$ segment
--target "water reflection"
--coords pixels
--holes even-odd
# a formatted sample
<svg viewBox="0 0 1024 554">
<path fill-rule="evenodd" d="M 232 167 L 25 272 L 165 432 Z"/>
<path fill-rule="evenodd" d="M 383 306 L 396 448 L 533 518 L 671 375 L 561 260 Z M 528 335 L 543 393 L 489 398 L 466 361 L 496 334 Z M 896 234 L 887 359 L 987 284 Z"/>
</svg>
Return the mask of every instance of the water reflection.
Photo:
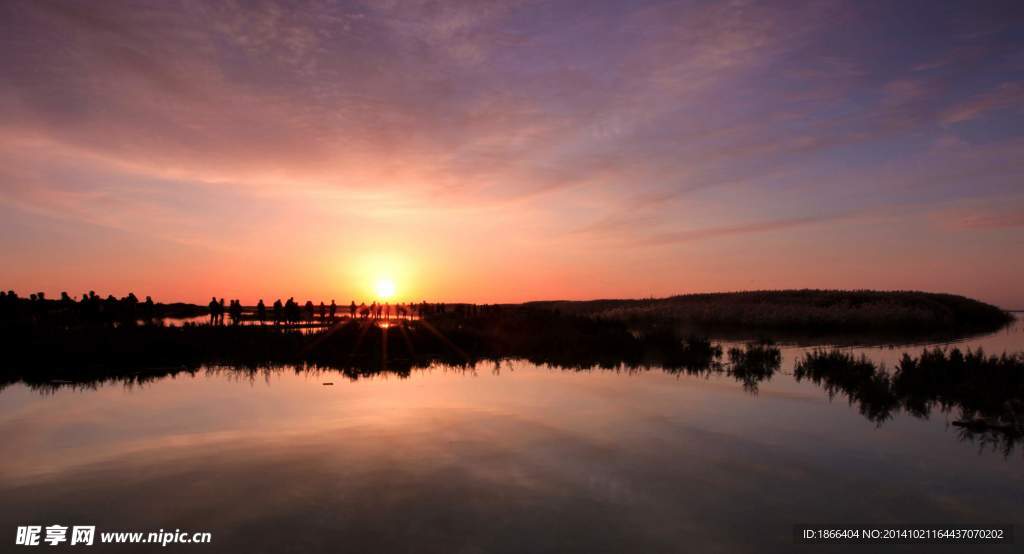
<svg viewBox="0 0 1024 554">
<path fill-rule="evenodd" d="M 515 361 L 456 368 L 437 366 L 400 378 L 390 372 L 351 381 L 337 379 L 337 372 L 302 368 L 245 370 L 211 367 L 130 387 L 99 385 L 87 391 L 58 386 L 42 397 L 21 383 L 0 392 L 0 431 L 5 438 L 0 465 L 0 525 L 61 521 L 89 523 L 108 529 L 182 528 L 211 530 L 218 551 L 256 552 L 357 550 L 368 551 L 484 551 L 672 551 L 789 552 L 792 523 L 813 520 L 893 523 L 918 518 L 934 521 L 1020 520 L 1019 490 L 1024 481 L 1021 465 L 995 456 L 976 456 L 951 442 L 942 422 L 894 417 L 879 430 L 840 403 L 828 403 L 816 386 L 777 371 L 751 395 L 728 372 L 728 353 L 720 371 L 698 373 L 633 370 L 568 371 Z"/>
<path fill-rule="evenodd" d="M 916 418 L 928 418 L 935 412 L 957 416 L 953 423 L 960 438 L 993 448 L 1008 456 L 1024 436 L 1024 354 L 986 355 L 982 349 L 961 351 L 958 347 L 924 349 L 917 357 L 905 352 L 893 370 L 864 356 L 835 348 L 810 350 L 796 360 L 791 374 L 797 382 L 809 381 L 823 388 L 830 399 L 843 395 L 868 420 L 880 426 L 902 411 Z M 588 357 L 573 362 L 562 355 L 554 358 L 538 355 L 529 360 L 533 364 L 577 372 L 610 371 L 634 374 L 658 369 L 666 373 L 699 376 L 719 375 L 733 379 L 748 393 L 757 394 L 762 383 L 770 380 L 782 367 L 782 351 L 774 344 L 762 342 L 730 347 L 724 360 L 722 347 L 705 339 L 690 337 L 672 348 L 654 353 L 662 364 L 658 366 L 619 359 L 603 365 L 587 365 Z M 339 374 L 353 381 L 383 375 L 408 378 L 417 367 L 411 361 L 403 366 L 321 366 L 313 364 L 286 367 L 265 365 L 204 367 L 206 371 L 225 372 L 253 377 L 283 371 L 323 375 L 325 385 L 334 383 L 331 376 Z M 33 379 L 26 375 L 22 380 L 32 388 L 45 394 L 67 387 L 82 390 L 95 389 L 109 382 L 119 382 L 129 386 L 137 386 L 179 374 L 196 375 L 200 367 L 176 367 L 114 373 L 104 372 L 92 377 L 80 372 L 74 374 L 75 379 Z M 443 366 L 450 371 L 475 374 L 481 367 L 491 367 L 498 373 L 505 358 L 467 358 Z"/>
<path fill-rule="evenodd" d="M 770 344 L 762 343 L 756 344 L 746 344 L 743 348 L 733 347 L 728 350 L 729 362 L 729 374 L 742 383 L 745 390 L 756 393 L 760 382 L 771 378 L 774 373 L 779 370 L 781 363 L 781 353 L 779 349 Z"/>
<path fill-rule="evenodd" d="M 915 417 L 928 417 L 935 409 L 945 413 L 955 412 L 959 418 L 952 424 L 958 428 L 960 438 L 1009 454 L 1024 436 L 1024 355 L 986 355 L 981 349 L 964 352 L 957 348 L 946 350 L 937 348 L 923 351 L 917 358 L 904 353 L 898 365 L 891 372 L 862 356 L 858 358 L 840 350 L 817 350 L 807 354 L 797 362 L 793 375 L 798 381 L 807 379 L 825 388 L 830 397 L 843 393 L 862 415 L 879 425 L 892 418 L 899 409 Z"/>
<path fill-rule="evenodd" d="M 0 528 L 30 523 L 77 522 L 109 529 L 210 529 L 218 552 L 325 551 L 645 551 L 791 552 L 791 525 L 811 521 L 866 524 L 1015 522 L 1023 519 L 1024 465 L 1017 454 L 1020 381 L 1008 360 L 976 353 L 979 346 L 995 355 L 1022 350 L 1020 327 L 940 349 L 798 347 L 786 344 L 720 342 L 691 337 L 678 342 L 653 335 L 626 356 L 610 356 L 608 347 L 574 358 L 573 347 L 542 338 L 515 346 L 540 345 L 529 359 L 481 356 L 471 342 L 451 363 L 406 355 L 401 325 L 388 329 L 388 355 L 354 356 L 343 367 L 315 363 L 195 364 L 144 369 L 121 367 L 36 376 L 8 374 L 0 396 Z M 381 349 L 370 328 L 361 338 L 365 351 Z"/>
</svg>

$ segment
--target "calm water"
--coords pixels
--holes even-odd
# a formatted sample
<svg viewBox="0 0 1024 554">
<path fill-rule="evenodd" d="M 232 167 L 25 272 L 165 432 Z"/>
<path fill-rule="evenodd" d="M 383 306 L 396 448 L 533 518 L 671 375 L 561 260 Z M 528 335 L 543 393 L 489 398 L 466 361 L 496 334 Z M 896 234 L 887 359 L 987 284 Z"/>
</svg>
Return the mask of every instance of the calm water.
<svg viewBox="0 0 1024 554">
<path fill-rule="evenodd" d="M 514 361 L 469 372 L 438 367 L 402 379 L 384 376 L 352 382 L 330 372 L 318 374 L 288 369 L 252 374 L 217 368 L 132 387 L 112 383 L 85 390 L 62 389 L 44 394 L 18 384 L 0 391 L 0 525 L 2 551 L 13 550 L 15 526 L 30 524 L 96 525 L 99 530 L 186 529 L 213 533 L 213 546 L 177 545 L 170 550 L 258 552 L 363 551 L 511 552 L 534 551 L 611 551 L 778 552 L 827 550 L 792 544 L 792 524 L 1013 524 L 1024 530 L 1024 455 L 1018 449 L 1007 457 L 960 438 L 945 413 L 922 419 L 899 414 L 879 428 L 840 398 L 831 401 L 815 384 L 794 381 L 790 369 L 803 348 L 785 347 L 784 369 L 752 394 L 726 375 L 680 376 L 660 372 L 563 371 Z M 962 344 L 995 352 L 1024 350 L 1024 330 L 1019 322 L 1003 331 Z M 920 352 L 916 347 L 862 349 L 875 360 L 893 363 L 903 351 Z M 894 546 L 883 551 L 963 551 L 971 546 Z M 107 551 L 132 552 L 140 548 L 113 544 Z M 844 546 L 834 551 L 874 551 L 880 548 Z M 987 547 L 985 551 L 1011 551 L 1015 547 Z"/>
</svg>

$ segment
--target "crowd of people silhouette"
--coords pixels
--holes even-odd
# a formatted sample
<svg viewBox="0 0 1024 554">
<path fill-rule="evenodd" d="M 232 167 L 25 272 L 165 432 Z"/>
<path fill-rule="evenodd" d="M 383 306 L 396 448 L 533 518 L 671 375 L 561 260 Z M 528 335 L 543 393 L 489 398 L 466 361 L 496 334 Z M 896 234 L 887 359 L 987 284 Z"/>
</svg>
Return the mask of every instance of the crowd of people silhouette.
<svg viewBox="0 0 1024 554">
<path fill-rule="evenodd" d="M 292 296 L 283 302 L 279 299 L 275 300 L 269 311 L 262 297 L 253 309 L 246 310 L 238 299 L 230 300 L 225 306 L 225 299 L 212 297 L 208 305 L 210 325 L 225 325 L 225 313 L 229 316 L 231 324 L 239 324 L 248 321 L 254 324 L 292 325 L 329 324 L 345 318 L 344 312 L 339 312 L 338 305 L 333 298 L 328 305 L 322 300 L 316 305 L 311 299 L 300 305 Z M 445 313 L 448 309 L 444 303 L 431 304 L 426 302 L 414 303 L 383 303 L 373 302 L 369 305 L 352 301 L 347 308 L 347 319 L 380 320 L 385 321 L 418 319 L 431 314 Z M 462 307 L 455 310 L 461 313 L 465 311 Z"/>
<path fill-rule="evenodd" d="M 66 292 L 62 292 L 59 300 L 49 300 L 43 292 L 33 293 L 27 298 L 20 298 L 15 291 L 11 290 L 6 292 L 0 291 L 0 320 L 7 321 L 29 320 L 33 322 L 54 321 L 66 324 L 74 322 L 89 323 L 145 323 L 154 321 L 158 317 L 156 305 L 150 296 L 146 296 L 145 300 L 140 302 L 134 293 L 130 293 L 126 296 L 119 299 L 112 295 L 102 298 L 93 291 L 83 293 L 78 302 Z"/>
<path fill-rule="evenodd" d="M 225 313 L 230 317 L 232 324 L 236 324 L 241 323 L 243 310 L 240 300 L 231 300 L 229 304 L 225 308 L 225 301 L 222 297 L 219 301 L 214 296 L 208 305 L 209 311 L 209 321 L 211 325 L 223 325 Z"/>
<path fill-rule="evenodd" d="M 44 292 L 33 293 L 28 297 L 19 297 L 15 291 L 0 291 L 0 323 L 44 323 L 62 326 L 99 324 L 116 326 L 162 324 L 168 319 L 189 319 L 194 323 L 202 316 L 210 326 L 238 325 L 272 325 L 282 327 L 313 327 L 329 325 L 342 320 L 390 321 L 415 320 L 441 314 L 464 316 L 477 313 L 482 307 L 469 304 L 420 303 L 350 302 L 347 308 L 338 305 L 333 299 L 328 303 L 320 300 L 316 305 L 311 299 L 301 304 L 292 296 L 286 300 L 276 299 L 269 307 L 262 298 L 255 306 L 243 306 L 241 300 L 212 297 L 206 307 L 189 304 L 156 304 L 149 295 L 141 302 L 133 292 L 121 298 L 110 295 L 104 298 L 91 291 L 84 293 L 76 299 L 63 291 L 58 300 L 47 298 Z"/>
</svg>

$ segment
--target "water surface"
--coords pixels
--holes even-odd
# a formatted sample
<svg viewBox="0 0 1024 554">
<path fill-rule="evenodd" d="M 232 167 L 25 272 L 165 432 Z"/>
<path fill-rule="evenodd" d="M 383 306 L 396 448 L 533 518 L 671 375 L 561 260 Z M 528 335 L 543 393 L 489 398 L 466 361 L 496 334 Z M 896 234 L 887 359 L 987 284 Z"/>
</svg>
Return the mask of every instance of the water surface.
<svg viewBox="0 0 1024 554">
<path fill-rule="evenodd" d="M 130 387 L 119 383 L 39 391 L 18 383 L 0 391 L 0 528 L 12 539 L 17 524 L 83 524 L 116 530 L 186 529 L 213 532 L 213 546 L 177 545 L 170 549 L 228 552 L 393 551 L 480 552 L 565 551 L 613 551 L 786 552 L 828 548 L 792 545 L 794 523 L 864 524 L 1024 524 L 1024 455 L 1018 450 L 1008 455 L 962 438 L 950 424 L 955 414 L 933 413 L 925 419 L 899 413 L 878 426 L 841 398 L 830 399 L 817 385 L 792 379 L 792 363 L 808 346 L 783 347 L 783 368 L 753 393 L 725 374 L 679 375 L 658 371 L 566 371 L 513 360 L 464 370 L 436 366 L 403 379 L 387 374 L 351 381 L 335 373 L 282 368 L 253 372 L 211 367 Z M 958 344 L 997 353 L 1024 349 L 1024 333 L 1019 322 L 1001 331 Z M 905 350 L 917 354 L 921 346 L 859 348 L 876 361 L 893 364 Z M 963 551 L 967 546 L 894 546 L 885 551 Z M 134 552 L 138 547 L 110 545 L 108 551 Z M 985 551 L 1011 551 L 1013 547 L 989 547 Z"/>
</svg>

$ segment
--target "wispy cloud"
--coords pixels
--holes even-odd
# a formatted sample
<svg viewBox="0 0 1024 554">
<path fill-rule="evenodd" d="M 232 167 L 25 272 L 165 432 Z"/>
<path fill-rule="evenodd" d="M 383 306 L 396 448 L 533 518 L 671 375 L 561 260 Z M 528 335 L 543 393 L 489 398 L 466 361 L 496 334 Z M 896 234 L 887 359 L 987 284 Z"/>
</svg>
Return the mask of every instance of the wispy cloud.
<svg viewBox="0 0 1024 554">
<path fill-rule="evenodd" d="M 694 241 L 709 240 L 740 235 L 756 235 L 834 221 L 850 216 L 843 214 L 840 215 L 797 217 L 737 224 L 655 232 L 637 236 L 633 233 L 624 233 L 622 237 L 626 243 L 632 246 L 661 246 Z"/>
<path fill-rule="evenodd" d="M 958 206 L 940 210 L 933 214 L 932 219 L 942 228 L 953 230 L 1010 230 L 1015 228 L 1024 227 L 1024 198 L 1017 197 L 1008 199 L 996 204 L 975 202 L 971 204 Z"/>
<path fill-rule="evenodd" d="M 980 93 L 961 103 L 953 105 L 944 110 L 941 116 L 941 122 L 948 124 L 966 122 L 977 118 L 987 113 L 1003 109 L 1013 109 L 1019 114 L 1024 113 L 1024 85 L 1018 82 L 1003 83 L 994 89 Z"/>
<path fill-rule="evenodd" d="M 1024 70 L 1020 57 L 1021 39 L 1008 22 L 1021 13 L 1018 3 L 994 2 L 920 14 L 910 6 L 853 2 L 576 2 L 494 1 L 106 2 L 91 4 L 13 0 L 0 6 L 0 158 L 0 198 L 23 212 L 211 248 L 272 238 L 298 257 L 330 229 L 334 248 L 359 248 L 384 236 L 397 243 L 431 237 L 445 253 L 512 248 L 533 260 L 596 259 L 604 249 L 643 246 L 652 268 L 674 244 L 708 242 L 731 236 L 796 235 L 806 227 L 827 225 L 847 215 L 915 202 L 931 206 L 957 199 L 1008 194 L 1019 171 Z M 1016 220 L 1001 216 L 976 223 L 981 226 Z"/>
</svg>

